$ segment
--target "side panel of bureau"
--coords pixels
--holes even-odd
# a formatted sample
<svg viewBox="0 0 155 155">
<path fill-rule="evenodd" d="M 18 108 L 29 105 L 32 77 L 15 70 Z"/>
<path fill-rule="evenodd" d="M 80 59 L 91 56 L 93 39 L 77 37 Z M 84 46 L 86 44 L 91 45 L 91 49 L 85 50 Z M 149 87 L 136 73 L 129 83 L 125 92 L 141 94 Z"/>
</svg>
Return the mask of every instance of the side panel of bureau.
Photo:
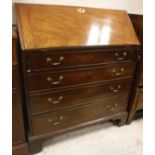
<svg viewBox="0 0 155 155">
<path fill-rule="evenodd" d="M 21 85 L 21 81 L 19 71 L 19 64 L 17 54 L 17 42 L 18 38 L 15 30 L 13 31 L 12 46 L 12 154 L 15 155 L 28 155 L 28 146 L 26 142 L 25 132 L 24 125 L 23 115 L 22 106 L 22 98 Z"/>
<path fill-rule="evenodd" d="M 12 154 L 15 155 L 28 155 L 28 148 L 25 137 L 25 133 L 23 119 L 22 105 L 21 100 L 21 95 L 19 81 L 18 69 L 16 65 L 14 65 L 13 68 L 13 74 L 12 72 L 14 79 L 13 77 L 14 82 L 13 82 L 12 99 L 12 145 L 13 143 Z"/>
<path fill-rule="evenodd" d="M 143 15 L 136 15 L 132 14 L 130 15 L 129 15 L 135 30 L 138 37 L 140 41 L 141 45 L 140 44 L 140 49 L 138 53 L 138 56 L 139 60 L 137 65 L 135 77 L 134 88 L 132 90 L 131 104 L 130 105 L 128 120 L 127 122 L 128 124 L 131 123 L 135 115 L 138 110 L 142 110 L 143 108 Z"/>
</svg>

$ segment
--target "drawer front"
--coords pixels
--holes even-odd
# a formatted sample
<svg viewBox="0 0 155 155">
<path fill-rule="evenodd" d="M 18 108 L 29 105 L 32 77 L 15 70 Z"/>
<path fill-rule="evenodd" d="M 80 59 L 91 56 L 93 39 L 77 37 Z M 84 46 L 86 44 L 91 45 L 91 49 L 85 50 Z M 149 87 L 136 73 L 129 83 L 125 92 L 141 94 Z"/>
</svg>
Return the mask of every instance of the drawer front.
<svg viewBox="0 0 155 155">
<path fill-rule="evenodd" d="M 133 60 L 135 57 L 135 55 L 133 51 L 119 50 L 112 50 L 110 51 L 94 51 L 90 52 L 86 51 L 85 52 L 75 51 L 70 52 L 62 51 L 40 52 L 36 52 L 32 53 L 27 56 L 27 70 L 35 71 L 40 70 L 50 69 L 61 68 L 66 68 L 83 66 L 96 65 L 109 63 L 127 60 Z"/>
<path fill-rule="evenodd" d="M 29 91 L 34 91 L 45 90 L 63 87 L 70 86 L 80 85 L 84 84 L 93 83 L 97 82 L 108 81 L 125 77 L 129 77 L 133 76 L 135 65 L 134 63 L 126 63 L 122 64 L 108 65 L 107 66 L 100 68 L 90 68 L 78 70 L 74 70 L 55 72 L 50 72 L 38 74 L 34 74 L 28 75 L 28 85 Z"/>
<path fill-rule="evenodd" d="M 95 102 L 95 103 L 82 106 L 78 108 L 65 110 L 63 111 L 54 112 L 46 114 L 39 115 L 32 118 L 32 122 L 34 135 L 43 134 L 49 132 L 57 132 L 58 130 L 65 129 L 76 126 L 77 125 L 102 118 L 103 117 L 108 116 L 122 112 L 126 111 L 127 106 L 127 102 L 128 98 L 127 97 L 123 97 L 117 98 L 119 97 L 111 99 Z"/>
<path fill-rule="evenodd" d="M 131 84 L 132 84 L 132 80 L 130 79 L 126 80 L 123 80 L 115 81 L 105 84 L 100 84 L 93 86 L 85 87 L 77 89 L 71 89 L 62 91 L 58 91 L 40 94 L 36 94 L 32 95 L 29 97 L 30 101 L 30 105 L 32 113 L 35 114 L 43 112 L 52 111 L 77 105 L 84 104 L 88 103 L 92 101 L 103 100 L 103 99 L 119 95 L 123 95 L 123 94 L 127 95 L 129 93 Z"/>
</svg>

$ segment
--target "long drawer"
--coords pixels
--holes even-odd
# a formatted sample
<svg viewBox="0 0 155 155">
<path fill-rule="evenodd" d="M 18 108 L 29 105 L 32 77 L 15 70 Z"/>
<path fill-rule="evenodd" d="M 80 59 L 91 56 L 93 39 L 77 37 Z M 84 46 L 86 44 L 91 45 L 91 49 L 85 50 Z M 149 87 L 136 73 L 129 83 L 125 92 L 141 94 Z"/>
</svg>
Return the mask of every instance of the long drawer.
<svg viewBox="0 0 155 155">
<path fill-rule="evenodd" d="M 36 135 L 42 134 L 50 132 L 56 132 L 59 130 L 69 128 L 74 126 L 79 125 L 83 123 L 95 120 L 108 116 L 122 112 L 126 111 L 127 107 L 127 105 L 128 97 L 124 96 L 125 97 L 115 97 L 111 99 L 104 100 L 95 102 L 94 103 L 83 106 L 77 108 L 71 109 L 55 112 L 40 115 L 32 117 L 33 134 Z"/>
<path fill-rule="evenodd" d="M 30 53 L 27 55 L 27 59 L 26 66 L 27 70 L 35 71 L 42 70 L 60 68 L 68 68 L 84 66 L 97 65 L 101 64 L 105 64 L 114 62 L 125 61 L 131 60 L 131 61 L 135 59 L 135 55 L 134 51 L 130 50 L 130 51 L 122 49 L 114 50 L 110 49 L 112 50 L 98 51 L 90 51 L 92 52 L 86 51 L 77 51 L 76 53 L 76 50 L 72 51 L 50 51 L 34 52 Z"/>
<path fill-rule="evenodd" d="M 36 91 L 52 89 L 57 88 L 86 84 L 100 82 L 104 81 L 108 81 L 125 77 L 132 77 L 134 72 L 135 66 L 135 64 L 133 63 L 116 63 L 118 64 L 108 65 L 96 68 L 87 68 L 75 70 L 60 71 L 54 72 L 48 72 L 36 74 L 29 74 L 28 77 L 28 87 L 29 91 Z"/>
<path fill-rule="evenodd" d="M 29 96 L 29 101 L 32 113 L 33 114 L 41 113 L 42 112 L 53 111 L 61 109 L 70 107 L 76 105 L 86 104 L 88 102 L 100 100 L 111 97 L 119 95 L 127 94 L 129 93 L 132 81 L 132 79 L 128 79 L 124 80 L 120 80 L 111 82 L 104 84 L 98 84 L 94 86 L 86 86 L 81 88 L 77 88 L 60 91 L 54 91 L 46 93 L 36 93 Z"/>
</svg>

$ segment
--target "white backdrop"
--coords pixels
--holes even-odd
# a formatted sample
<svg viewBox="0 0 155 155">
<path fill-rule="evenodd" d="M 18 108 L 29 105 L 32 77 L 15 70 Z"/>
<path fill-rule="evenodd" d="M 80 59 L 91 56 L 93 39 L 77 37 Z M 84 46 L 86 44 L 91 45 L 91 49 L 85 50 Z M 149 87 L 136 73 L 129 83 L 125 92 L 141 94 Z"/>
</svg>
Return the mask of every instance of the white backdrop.
<svg viewBox="0 0 155 155">
<path fill-rule="evenodd" d="M 89 7 L 104 8 L 112 9 L 125 10 L 129 13 L 138 14 L 143 14 L 143 0 L 13 0 L 13 3 L 17 2 L 30 3 L 50 4 L 63 5 L 81 6 Z M 13 23 L 15 23 L 14 14 L 14 8 L 13 11 Z"/>
</svg>

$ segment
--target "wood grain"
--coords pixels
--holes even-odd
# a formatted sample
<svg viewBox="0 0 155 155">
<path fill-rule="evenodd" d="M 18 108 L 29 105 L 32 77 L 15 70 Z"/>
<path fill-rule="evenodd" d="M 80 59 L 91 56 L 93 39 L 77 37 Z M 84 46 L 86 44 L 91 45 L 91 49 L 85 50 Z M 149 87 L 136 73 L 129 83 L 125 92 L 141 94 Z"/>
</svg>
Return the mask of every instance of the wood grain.
<svg viewBox="0 0 155 155">
<path fill-rule="evenodd" d="M 18 48 L 17 47 L 18 37 L 16 32 L 14 28 L 13 30 L 12 37 L 12 154 L 15 155 L 28 155 L 28 145 L 27 147 L 25 132 L 23 115 L 22 104 L 23 103 L 22 96 L 23 95 L 21 89 L 21 79 L 19 69 L 19 62 L 17 58 L 17 52 Z"/>
<path fill-rule="evenodd" d="M 58 6 L 23 4 L 16 4 L 16 10 L 19 36 L 22 50 L 21 51 L 22 66 L 25 89 L 26 105 L 28 114 L 29 128 L 29 146 L 31 153 L 38 153 L 41 149 L 41 141 L 65 132 L 99 122 L 113 120 L 117 122 L 119 126 L 125 125 L 128 114 L 127 108 L 129 100 L 129 96 L 135 74 L 135 70 L 137 63 L 137 55 L 139 47 L 139 42 L 127 13 L 124 11 L 119 11 L 103 9 L 83 8 L 76 7 Z M 114 93 L 109 87 L 112 87 L 117 90 L 119 88 L 118 84 L 122 86 L 119 92 Z M 59 99 L 61 104 L 51 106 L 51 102 L 58 103 Z M 62 114 L 65 118 L 59 123 L 59 119 Z M 58 98 L 62 95 L 64 98 Z M 54 127 L 52 124 L 54 119 Z M 109 108 L 114 106 L 114 108 Z"/>
<path fill-rule="evenodd" d="M 86 68 L 79 70 L 80 69 L 75 70 L 59 71 L 52 72 L 48 72 L 36 74 L 32 74 L 28 76 L 28 87 L 30 92 L 37 91 L 53 90 L 59 88 L 61 89 L 67 87 L 74 87 L 79 85 L 83 85 L 101 82 L 105 82 L 118 79 L 124 78 L 128 78 L 133 76 L 135 69 L 135 64 L 133 63 L 122 63 L 120 64 L 112 64 L 102 67 L 90 68 Z M 47 81 L 50 77 L 51 81 Z M 58 82 L 58 84 L 52 84 L 56 82 Z M 62 77 L 63 77 L 63 79 L 59 79 Z M 116 72 L 112 71 L 115 70 Z"/>
<path fill-rule="evenodd" d="M 23 47 L 25 50 L 28 49 L 44 48 L 61 47 L 88 46 L 92 46 L 97 45 L 101 46 L 106 45 L 123 45 L 121 44 L 130 45 L 139 45 L 139 42 L 137 38 L 134 30 L 131 23 L 130 19 L 125 11 L 119 11 L 103 9 L 85 8 L 84 13 L 81 13 L 78 11 L 79 7 L 59 6 L 40 5 L 26 4 L 16 4 L 17 18 L 18 23 L 20 19 L 20 24 L 18 24 L 20 28 Z"/>
<path fill-rule="evenodd" d="M 48 51 L 44 51 L 28 52 L 26 57 L 27 61 L 26 64 L 28 65 L 26 66 L 27 70 L 31 70 L 31 72 L 38 71 L 42 71 L 52 69 L 66 69 L 71 68 L 84 67 L 96 65 L 105 65 L 105 64 L 121 62 L 128 61 L 134 61 L 136 57 L 136 55 L 134 51 L 133 50 L 121 49 L 110 48 L 105 50 L 104 49 L 100 50 L 91 50 L 93 51 L 85 50 L 78 50 L 72 49 Z M 50 61 L 49 62 L 46 60 L 50 59 Z M 57 65 L 55 65 L 53 64 L 57 63 Z M 63 60 L 60 59 L 63 58 Z"/>
<path fill-rule="evenodd" d="M 124 95 L 128 95 L 129 91 L 130 93 L 130 89 L 132 82 L 132 80 L 131 79 L 128 79 L 124 80 L 120 80 L 103 84 L 98 84 L 94 86 L 86 86 L 82 88 L 77 88 L 64 90 L 56 91 L 49 92 L 43 93 L 34 94 L 30 95 L 30 105 L 32 113 L 32 115 L 34 115 L 42 113 L 51 111 L 55 111 L 63 109 L 66 109 L 73 106 L 77 106 L 85 104 L 89 104 L 90 102 L 104 99 L 116 96 Z"/>
<path fill-rule="evenodd" d="M 100 119 L 103 117 L 104 117 L 116 114 L 120 112 L 122 112 L 126 111 L 128 97 L 124 96 L 122 97 L 115 97 L 110 99 L 94 102 L 92 102 L 92 104 L 87 105 L 72 109 L 69 109 L 67 110 L 44 114 L 37 116 L 33 117 L 32 123 L 34 131 L 34 135 L 44 134 L 45 133 L 49 132 L 53 132 L 53 134 L 59 130 L 64 130 L 67 128 L 87 122 L 94 120 Z M 61 123 L 58 124 L 52 124 L 50 121 L 49 123 L 49 119 L 51 119 L 56 123 L 57 121 Z M 109 108 L 112 107 L 116 104 L 117 104 L 117 106 L 113 108 Z M 60 117 L 62 117 L 64 118 L 60 120 Z"/>
</svg>

